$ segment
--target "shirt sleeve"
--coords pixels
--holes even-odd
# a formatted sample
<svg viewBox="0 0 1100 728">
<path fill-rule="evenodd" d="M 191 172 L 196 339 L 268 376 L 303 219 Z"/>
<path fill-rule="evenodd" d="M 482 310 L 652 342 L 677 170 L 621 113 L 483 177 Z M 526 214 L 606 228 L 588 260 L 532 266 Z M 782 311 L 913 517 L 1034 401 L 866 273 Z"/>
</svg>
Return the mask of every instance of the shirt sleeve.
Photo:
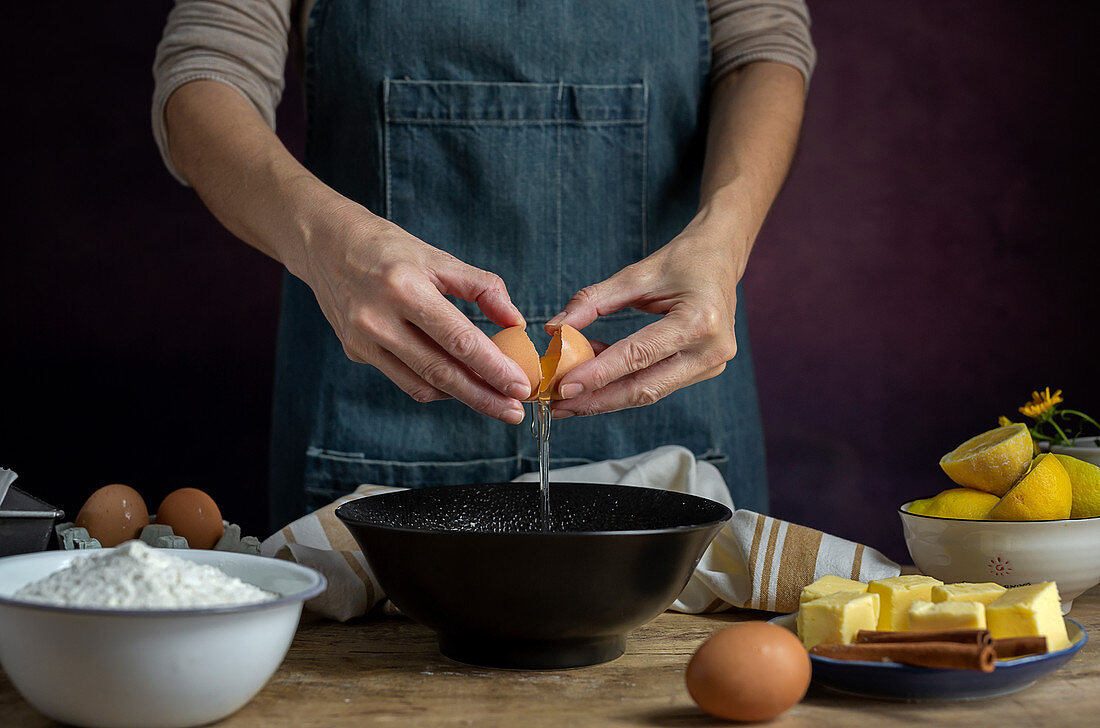
<svg viewBox="0 0 1100 728">
<path fill-rule="evenodd" d="M 805 0 L 707 0 L 711 25 L 712 63 L 710 78 L 712 84 L 731 71 L 754 61 L 773 61 L 793 66 L 801 72 L 808 86 L 816 60 L 816 53 L 811 39 L 809 12 Z"/>
<path fill-rule="evenodd" d="M 189 184 L 174 167 L 168 148 L 168 132 L 164 116 L 166 102 L 174 91 L 188 82 L 205 79 L 223 82 L 235 89 L 253 104 L 269 126 L 275 127 L 275 112 L 284 88 L 284 70 L 288 52 L 288 40 L 292 0 L 176 0 L 157 49 L 153 69 L 155 86 L 152 104 L 152 124 L 154 137 L 165 165 L 175 178 L 184 184 Z"/>
</svg>

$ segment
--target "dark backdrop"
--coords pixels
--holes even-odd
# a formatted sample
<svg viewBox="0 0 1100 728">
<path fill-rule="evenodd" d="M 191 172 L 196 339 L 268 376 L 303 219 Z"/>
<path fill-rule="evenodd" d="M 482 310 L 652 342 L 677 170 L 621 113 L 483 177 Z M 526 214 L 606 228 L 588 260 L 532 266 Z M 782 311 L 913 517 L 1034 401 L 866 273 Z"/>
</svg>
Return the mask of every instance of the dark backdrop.
<svg viewBox="0 0 1100 728">
<path fill-rule="evenodd" d="M 941 454 L 1015 410 L 1037 386 L 1061 387 L 1074 406 L 1100 413 L 1097 356 L 1096 118 L 1086 112 L 1098 83 L 1095 56 L 1096 5 L 992 2 L 862 2 L 811 2 L 819 63 L 811 87 L 801 152 L 752 256 L 746 286 L 768 444 L 773 513 L 880 547 L 897 560 L 906 557 L 894 508 L 903 500 L 948 487 L 936 464 Z M 278 266 L 224 233 L 191 192 L 173 182 L 162 167 L 148 131 L 152 57 L 170 2 L 118 3 L 16 4 L 7 49 L 5 242 L 0 247 L 0 463 L 22 473 L 21 485 L 74 514 L 91 490 L 108 482 L 125 482 L 143 491 L 152 509 L 171 488 L 204 487 L 247 532 L 266 535 L 266 454 L 279 281 Z M 279 134 L 299 153 L 304 133 L 298 80 L 292 76 L 279 116 Z"/>
</svg>

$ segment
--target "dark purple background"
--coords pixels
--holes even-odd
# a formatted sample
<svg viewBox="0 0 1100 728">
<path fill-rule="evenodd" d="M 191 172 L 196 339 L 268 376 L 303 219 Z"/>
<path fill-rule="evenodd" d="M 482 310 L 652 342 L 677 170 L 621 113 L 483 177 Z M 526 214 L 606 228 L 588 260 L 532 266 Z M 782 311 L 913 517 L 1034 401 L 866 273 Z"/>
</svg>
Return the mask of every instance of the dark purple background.
<svg viewBox="0 0 1100 728">
<path fill-rule="evenodd" d="M 865 2 L 812 3 L 819 62 L 810 93 L 804 137 L 797 163 L 753 254 L 746 283 L 768 447 L 774 513 L 879 547 L 898 560 L 906 557 L 894 509 L 901 501 L 949 486 L 936 461 L 958 442 L 1014 412 L 1035 387 L 1062 387 L 1073 406 L 1099 413 L 1097 275 L 1095 118 L 1086 111 L 1097 87 L 1094 5 L 990 2 Z M 164 172 L 149 134 L 150 67 L 169 2 L 68 4 L 63 17 L 52 4 L 18 3 L 8 44 L 6 241 L 0 248 L 1 463 L 22 473 L 21 485 L 74 514 L 88 493 L 107 482 L 125 482 L 143 491 L 152 509 L 169 490 L 189 484 L 208 490 L 247 532 L 266 535 L 266 450 L 280 269 L 224 232 L 191 193 Z M 280 112 L 280 133 L 297 152 L 303 137 L 300 94 L 293 77 Z"/>
</svg>

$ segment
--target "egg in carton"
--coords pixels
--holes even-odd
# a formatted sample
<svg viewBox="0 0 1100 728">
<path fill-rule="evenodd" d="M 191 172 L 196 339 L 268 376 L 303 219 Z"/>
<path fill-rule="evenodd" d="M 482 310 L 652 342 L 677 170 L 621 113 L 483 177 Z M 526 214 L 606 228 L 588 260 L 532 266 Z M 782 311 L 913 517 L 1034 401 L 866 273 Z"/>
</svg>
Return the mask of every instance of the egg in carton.
<svg viewBox="0 0 1100 728">
<path fill-rule="evenodd" d="M 112 484 L 99 489 L 89 497 L 73 523 L 62 524 L 55 529 L 59 547 L 67 549 L 84 549 L 114 546 L 128 540 L 139 539 L 153 548 L 199 548 L 255 554 L 259 554 L 259 540 L 254 537 L 241 537 L 239 526 L 223 520 L 216 504 L 209 495 L 195 488 L 182 488 L 172 492 L 163 500 L 155 516 L 151 516 L 141 495 L 128 486 Z"/>
</svg>

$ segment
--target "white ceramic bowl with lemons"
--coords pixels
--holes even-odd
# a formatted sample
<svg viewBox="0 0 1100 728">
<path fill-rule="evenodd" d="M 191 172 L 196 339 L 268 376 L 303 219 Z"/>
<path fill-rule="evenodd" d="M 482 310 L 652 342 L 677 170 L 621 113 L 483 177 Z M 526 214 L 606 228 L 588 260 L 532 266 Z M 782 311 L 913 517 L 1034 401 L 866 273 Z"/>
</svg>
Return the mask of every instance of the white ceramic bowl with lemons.
<svg viewBox="0 0 1100 728">
<path fill-rule="evenodd" d="M 1052 581 L 1057 583 L 1064 614 L 1069 612 L 1073 599 L 1100 582 L 1100 517 L 1068 518 L 1076 509 L 1091 516 L 1095 511 L 1095 473 L 1067 471 L 1058 455 L 1042 454 L 1033 459 L 1034 446 L 1029 430 L 1021 423 L 1006 425 L 971 438 L 939 460 L 941 468 L 957 486 L 931 498 L 907 502 L 899 508 L 907 546 L 915 565 L 925 574 L 947 582 L 994 582 L 1008 587 Z M 1075 490 L 1075 476 L 1082 491 Z"/>
<path fill-rule="evenodd" d="M 325 590 L 324 576 L 304 566 L 265 557 L 217 551 L 179 549 L 172 554 L 189 561 L 215 566 L 226 573 L 278 595 L 271 601 L 236 606 L 165 610 L 122 610 L 64 607 L 24 601 L 12 597 L 19 588 L 100 551 L 52 551 L 0 558 L 0 664 L 20 694 L 37 710 L 60 723 L 93 727 L 181 728 L 211 723 L 241 708 L 261 689 L 281 663 L 294 636 L 304 601 Z"/>
<path fill-rule="evenodd" d="M 906 544 L 914 563 L 922 573 L 949 583 L 960 582 L 993 582 L 1008 587 L 1050 581 L 1056 581 L 1061 596 L 1063 614 L 1069 613 L 1074 598 L 1100 583 L 1100 517 L 1041 521 L 994 521 L 970 520 L 921 515 L 909 512 L 911 500 L 899 508 Z"/>
</svg>

